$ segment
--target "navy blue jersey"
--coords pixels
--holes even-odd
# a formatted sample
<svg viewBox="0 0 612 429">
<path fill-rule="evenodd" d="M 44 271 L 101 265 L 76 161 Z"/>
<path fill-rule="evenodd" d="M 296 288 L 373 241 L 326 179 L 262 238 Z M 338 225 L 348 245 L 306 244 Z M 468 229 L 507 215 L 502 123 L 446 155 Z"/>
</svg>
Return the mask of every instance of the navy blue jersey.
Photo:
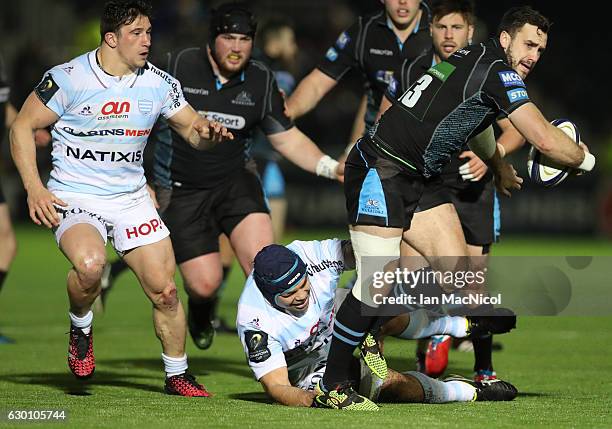
<svg viewBox="0 0 612 429">
<path fill-rule="evenodd" d="M 399 41 L 391 26 L 384 10 L 377 13 L 361 17 L 349 28 L 340 35 L 333 46 L 329 48 L 323 61 L 316 67 L 321 71 L 335 80 L 339 80 L 351 69 L 357 70 L 366 78 L 368 101 L 365 120 L 367 129 L 373 126 L 380 104 L 382 97 L 394 73 L 400 66 L 404 60 L 411 61 L 431 46 L 432 41 L 429 28 L 430 18 L 430 13 L 426 3 L 421 2 L 422 15 L 413 32 L 403 44 Z"/>
<path fill-rule="evenodd" d="M 470 138 L 480 133 L 500 116 L 507 116 L 517 108 L 530 101 L 523 80 L 507 63 L 506 55 L 496 40 L 492 39 L 485 43 L 469 46 L 454 53 L 448 60 L 431 67 L 402 93 L 393 88 L 395 81 L 390 85 L 389 92 L 398 94 L 393 100 L 393 104 L 385 113 L 369 135 L 380 152 L 404 166 L 408 171 L 428 177 L 439 175 L 452 156 L 460 151 Z"/>
<path fill-rule="evenodd" d="M 250 60 L 244 70 L 222 85 L 214 73 L 205 49 L 194 47 L 169 54 L 169 71 L 181 82 L 186 100 L 204 117 L 219 122 L 234 134 L 234 140 L 227 140 L 206 151 L 200 151 L 192 147 L 176 133 L 163 126 L 153 135 L 156 140 L 154 172 L 156 184 L 165 187 L 178 186 L 186 188 L 208 189 L 216 186 L 232 177 L 233 172 L 244 167 L 249 156 L 248 152 L 254 131 L 259 127 L 266 136 L 285 131 L 293 127 L 293 122 L 284 114 L 284 101 L 278 87 L 273 73 L 269 67 L 258 61 Z"/>
</svg>

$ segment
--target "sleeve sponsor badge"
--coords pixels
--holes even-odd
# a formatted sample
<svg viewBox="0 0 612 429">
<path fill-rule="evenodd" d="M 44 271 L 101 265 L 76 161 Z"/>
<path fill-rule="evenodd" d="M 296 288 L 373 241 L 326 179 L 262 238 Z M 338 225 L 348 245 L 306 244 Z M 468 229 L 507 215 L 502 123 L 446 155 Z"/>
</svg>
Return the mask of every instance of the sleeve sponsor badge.
<svg viewBox="0 0 612 429">
<path fill-rule="evenodd" d="M 260 363 L 265 361 L 271 356 L 271 352 L 268 347 L 268 334 L 262 331 L 257 331 L 247 330 L 244 334 L 245 343 L 248 350 L 248 360 L 254 363 Z"/>
<path fill-rule="evenodd" d="M 59 87 L 54 80 L 51 74 L 49 72 L 35 88 L 35 92 L 41 100 L 45 105 L 47 104 L 59 89 Z"/>
</svg>

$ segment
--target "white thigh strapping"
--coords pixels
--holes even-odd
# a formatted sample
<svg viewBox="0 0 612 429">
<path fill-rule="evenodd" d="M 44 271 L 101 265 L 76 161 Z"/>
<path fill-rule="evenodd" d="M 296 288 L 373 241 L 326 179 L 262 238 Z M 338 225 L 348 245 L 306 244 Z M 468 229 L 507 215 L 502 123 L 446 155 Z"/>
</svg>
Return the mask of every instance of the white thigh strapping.
<svg viewBox="0 0 612 429">
<path fill-rule="evenodd" d="M 352 290 L 353 295 L 360 301 L 372 307 L 377 307 L 372 298 L 369 288 L 373 281 L 373 277 L 374 271 L 382 271 L 385 265 L 389 262 L 399 259 L 400 251 L 401 235 L 389 238 L 384 238 L 358 231 L 350 230 L 350 235 L 353 248 L 355 255 L 357 275 L 357 279 Z M 362 266 L 363 258 L 367 257 L 379 257 L 375 260 L 372 259 L 368 261 L 367 266 Z M 365 295 L 362 291 L 368 291 Z"/>
</svg>

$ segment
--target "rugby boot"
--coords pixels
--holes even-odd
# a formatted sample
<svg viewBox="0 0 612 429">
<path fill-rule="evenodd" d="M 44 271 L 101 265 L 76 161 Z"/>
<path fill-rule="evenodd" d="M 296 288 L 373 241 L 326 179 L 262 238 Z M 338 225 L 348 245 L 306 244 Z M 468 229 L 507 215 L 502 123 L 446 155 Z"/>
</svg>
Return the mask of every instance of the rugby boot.
<svg viewBox="0 0 612 429">
<path fill-rule="evenodd" d="M 69 368 L 77 378 L 84 379 L 91 377 L 95 370 L 95 359 L 93 351 L 93 328 L 90 328 L 89 334 L 85 334 L 81 328 L 71 326 L 69 336 L 68 363 Z"/>
<path fill-rule="evenodd" d="M 487 370 L 481 369 L 474 372 L 473 380 L 476 382 L 480 382 L 491 381 L 497 380 L 496 372 L 492 370 Z"/>
<path fill-rule="evenodd" d="M 427 349 L 425 359 L 425 374 L 433 378 L 436 378 L 443 374 L 447 367 L 448 363 L 448 359 L 452 338 L 448 335 L 436 335 L 431 337 Z"/>
<path fill-rule="evenodd" d="M 468 384 L 474 387 L 476 391 L 475 394 L 474 401 L 510 401 L 516 398 L 518 394 L 517 388 L 510 383 L 502 380 L 497 379 L 488 381 L 477 382 L 458 375 L 454 375 L 446 378 L 442 381 L 460 381 Z"/>
<path fill-rule="evenodd" d="M 321 381 L 319 381 L 315 388 L 316 395 L 313 401 L 312 407 L 323 408 L 327 408 L 340 410 L 359 411 L 378 411 L 379 407 L 373 402 L 367 398 L 358 394 L 347 382 L 339 385 L 333 390 L 326 392 L 320 387 Z"/>
<path fill-rule="evenodd" d="M 165 381 L 164 390 L 166 394 L 190 397 L 210 397 L 211 395 L 206 389 L 205 387 L 197 382 L 194 376 L 188 373 L 183 373 L 183 374 L 167 377 Z"/>
</svg>

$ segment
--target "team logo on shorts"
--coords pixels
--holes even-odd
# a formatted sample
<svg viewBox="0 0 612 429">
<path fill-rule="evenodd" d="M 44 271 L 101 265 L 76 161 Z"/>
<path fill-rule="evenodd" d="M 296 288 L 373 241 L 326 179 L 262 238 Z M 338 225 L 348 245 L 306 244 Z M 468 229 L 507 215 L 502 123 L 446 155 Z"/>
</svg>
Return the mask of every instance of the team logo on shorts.
<svg viewBox="0 0 612 429">
<path fill-rule="evenodd" d="M 138 108 L 140 112 L 144 115 L 148 115 L 152 112 L 153 108 L 153 102 L 150 100 L 144 99 L 146 100 L 140 100 L 139 98 L 138 103 Z"/>
</svg>

